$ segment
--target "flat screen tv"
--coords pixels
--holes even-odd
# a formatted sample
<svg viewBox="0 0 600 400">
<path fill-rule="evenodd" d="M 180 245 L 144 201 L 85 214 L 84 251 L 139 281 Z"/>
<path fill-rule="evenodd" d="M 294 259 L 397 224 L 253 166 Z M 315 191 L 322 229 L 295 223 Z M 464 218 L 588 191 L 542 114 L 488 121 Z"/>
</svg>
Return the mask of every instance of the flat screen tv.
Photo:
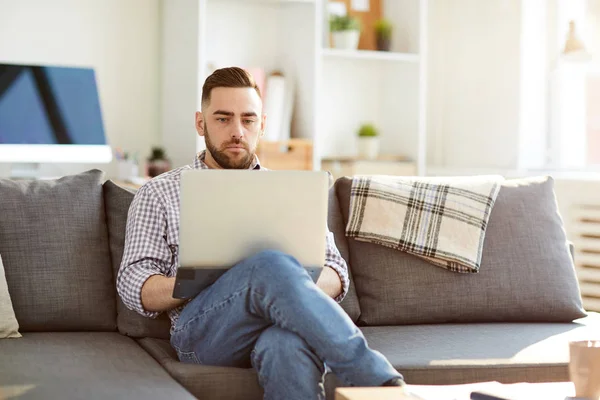
<svg viewBox="0 0 600 400">
<path fill-rule="evenodd" d="M 109 163 L 112 159 L 112 153 L 106 139 L 95 73 L 91 68 L 31 65 L 0 63 L 0 162 L 19 163 Z"/>
</svg>

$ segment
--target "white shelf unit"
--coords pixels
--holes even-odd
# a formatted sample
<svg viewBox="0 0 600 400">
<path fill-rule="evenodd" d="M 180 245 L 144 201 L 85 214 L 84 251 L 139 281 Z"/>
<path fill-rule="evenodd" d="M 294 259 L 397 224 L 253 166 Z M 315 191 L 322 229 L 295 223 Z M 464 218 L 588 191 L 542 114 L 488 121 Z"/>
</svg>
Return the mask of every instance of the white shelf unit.
<svg viewBox="0 0 600 400">
<path fill-rule="evenodd" d="M 342 50 L 330 48 L 323 48 L 321 51 L 322 56 L 326 58 L 338 58 L 355 59 L 381 61 L 395 61 L 413 63 L 417 63 L 419 60 L 419 54 L 407 53 L 387 52 L 367 50 Z"/>
<path fill-rule="evenodd" d="M 393 22 L 394 28 L 391 52 L 357 50 L 348 51 L 329 48 L 329 28 L 327 12 L 327 0 L 169 0 L 162 3 L 164 8 L 182 8 L 193 3 L 190 12 L 196 13 L 197 52 L 186 56 L 197 67 L 195 108 L 199 109 L 202 84 L 213 68 L 235 65 L 243 67 L 261 67 L 268 73 L 276 69 L 293 78 L 296 91 L 291 136 L 295 138 L 307 138 L 313 140 L 314 168 L 319 170 L 321 158 L 346 157 L 356 154 L 357 132 L 362 122 L 373 122 L 380 129 L 382 153 L 407 156 L 416 162 L 418 174 L 425 174 L 426 129 L 425 124 L 427 0 L 382 0 L 383 16 Z M 163 87 L 169 87 L 169 79 L 182 79 L 163 75 Z M 181 30 L 180 26 L 164 26 L 165 32 Z M 197 138 L 197 150 L 204 149 L 203 139 Z M 176 35 L 170 35 L 171 42 L 185 39 Z M 169 135 L 167 123 L 163 125 L 165 135 Z M 186 57 L 175 57 L 180 61 Z"/>
<path fill-rule="evenodd" d="M 425 174 L 426 156 L 426 88 L 427 0 L 382 0 L 382 16 L 390 20 L 394 26 L 391 52 L 369 51 L 347 51 L 329 48 L 329 34 L 326 14 L 323 10 L 323 27 L 319 91 L 319 106 L 317 139 L 320 157 L 345 157 L 357 154 L 356 134 L 361 124 L 372 123 L 379 129 L 381 152 L 390 155 L 407 157 L 415 162 L 418 174 Z M 321 7 L 326 7 L 326 3 L 321 3 Z"/>
</svg>

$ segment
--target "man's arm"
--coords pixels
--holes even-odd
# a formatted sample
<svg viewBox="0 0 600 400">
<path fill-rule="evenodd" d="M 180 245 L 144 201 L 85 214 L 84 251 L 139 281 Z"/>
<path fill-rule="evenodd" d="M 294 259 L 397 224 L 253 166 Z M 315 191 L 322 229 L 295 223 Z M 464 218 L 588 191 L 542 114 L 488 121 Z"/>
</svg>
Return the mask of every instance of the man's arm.
<svg viewBox="0 0 600 400">
<path fill-rule="evenodd" d="M 144 186 L 138 190 L 128 212 L 124 253 L 117 277 L 117 290 L 126 307 L 148 317 L 154 318 L 163 312 L 179 305 L 183 302 L 172 298 L 173 278 L 168 278 L 172 257 L 172 253 L 165 239 L 168 224 L 165 209 L 153 188 L 148 186 Z"/>
<path fill-rule="evenodd" d="M 341 302 L 348 292 L 349 284 L 348 269 L 347 265 L 336 246 L 333 234 L 328 232 L 327 238 L 325 266 L 316 284 L 328 295 L 338 302 Z"/>
<path fill-rule="evenodd" d="M 176 299 L 172 297 L 175 281 L 175 277 L 167 277 L 159 275 L 154 275 L 147 279 L 142 288 L 141 298 L 144 309 L 148 311 L 161 312 L 170 310 L 179 306 L 186 301 L 182 299 Z"/>
<path fill-rule="evenodd" d="M 340 278 L 337 272 L 333 269 L 331 267 L 325 266 L 322 271 L 322 272 L 317 281 L 317 286 L 321 288 L 327 295 L 335 299 L 337 297 L 342 293 L 342 283 Z"/>
</svg>

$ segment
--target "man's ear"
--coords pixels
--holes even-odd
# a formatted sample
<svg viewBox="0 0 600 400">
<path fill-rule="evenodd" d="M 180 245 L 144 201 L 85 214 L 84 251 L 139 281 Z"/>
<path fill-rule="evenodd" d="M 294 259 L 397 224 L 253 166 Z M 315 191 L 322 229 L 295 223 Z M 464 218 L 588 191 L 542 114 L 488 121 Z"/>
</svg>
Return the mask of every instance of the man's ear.
<svg viewBox="0 0 600 400">
<path fill-rule="evenodd" d="M 197 111 L 195 115 L 195 126 L 199 136 L 204 136 L 204 121 L 202 112 L 198 111 Z"/>
</svg>

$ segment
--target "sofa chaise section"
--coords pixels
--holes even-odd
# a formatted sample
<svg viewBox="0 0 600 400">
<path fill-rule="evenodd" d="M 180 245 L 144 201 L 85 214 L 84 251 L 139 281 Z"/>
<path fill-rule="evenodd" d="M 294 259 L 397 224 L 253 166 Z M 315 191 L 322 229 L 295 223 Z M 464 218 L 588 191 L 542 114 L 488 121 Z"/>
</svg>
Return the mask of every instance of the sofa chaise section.
<svg viewBox="0 0 600 400">
<path fill-rule="evenodd" d="M 0 339 L 0 392 L 9 398 L 30 399 L 189 399 L 195 398 L 178 383 L 146 352 L 132 339 L 117 332 L 117 297 L 110 254 L 108 234 L 103 196 L 103 172 L 95 170 L 54 180 L 20 181 L 0 179 L 0 250 L 11 300 L 22 338 Z"/>
<path fill-rule="evenodd" d="M 35 333 L 24 333 L 22 338 L 14 340 L 0 340 L 0 353 L 2 357 L 0 364 L 0 386 L 7 396 L 20 394 L 18 399 L 123 399 L 140 400 L 153 399 L 190 400 L 195 398 L 170 376 L 156 361 L 133 340 L 115 332 L 37 332 Z"/>
<path fill-rule="evenodd" d="M 571 323 L 482 323 L 363 327 L 362 330 L 368 340 L 371 347 L 384 353 L 396 369 L 403 373 L 407 381 L 413 384 L 457 384 L 486 381 L 498 381 L 503 383 L 568 381 L 569 340 L 584 340 L 600 335 L 600 314 L 590 312 L 590 315 Z"/>
</svg>

